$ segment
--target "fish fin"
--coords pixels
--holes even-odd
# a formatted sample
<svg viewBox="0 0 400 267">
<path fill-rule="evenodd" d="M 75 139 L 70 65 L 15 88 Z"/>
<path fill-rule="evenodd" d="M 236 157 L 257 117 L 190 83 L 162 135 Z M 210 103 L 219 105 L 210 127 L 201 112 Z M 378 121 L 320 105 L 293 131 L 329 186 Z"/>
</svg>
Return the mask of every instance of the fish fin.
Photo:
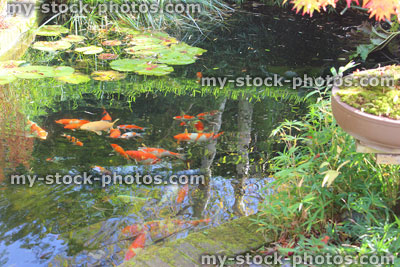
<svg viewBox="0 0 400 267">
<path fill-rule="evenodd" d="M 93 131 L 98 135 L 102 135 L 102 132 L 100 131 Z"/>
<path fill-rule="evenodd" d="M 112 128 L 114 124 L 118 121 L 119 121 L 119 117 L 118 119 L 114 120 L 114 122 L 112 122 Z"/>
<path fill-rule="evenodd" d="M 222 135 L 223 134 L 225 133 L 223 131 L 213 136 L 213 139 L 215 139 Z"/>
</svg>

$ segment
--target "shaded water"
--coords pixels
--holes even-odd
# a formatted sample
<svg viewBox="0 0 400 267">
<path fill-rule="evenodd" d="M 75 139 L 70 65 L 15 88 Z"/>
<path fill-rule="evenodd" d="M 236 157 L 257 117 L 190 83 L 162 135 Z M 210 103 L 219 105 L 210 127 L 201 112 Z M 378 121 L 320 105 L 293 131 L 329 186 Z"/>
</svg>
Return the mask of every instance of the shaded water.
<svg viewBox="0 0 400 267">
<path fill-rule="evenodd" d="M 11 85 L 3 87 L 0 100 L 4 110 L 1 116 L 0 160 L 2 185 L 0 193 L 0 263 L 11 266 L 43 266 L 51 263 L 72 265 L 89 264 L 107 266 L 121 263 L 130 241 L 120 234 L 126 225 L 151 221 L 172 219 L 191 220 L 210 218 L 210 223 L 177 230 L 166 240 L 184 237 L 189 232 L 216 225 L 245 214 L 255 213 L 262 198 L 262 186 L 269 181 L 268 160 L 280 149 L 268 135 L 281 121 L 299 118 L 305 111 L 305 105 L 295 101 L 299 93 L 284 91 L 279 98 L 266 97 L 274 92 L 275 88 L 233 88 L 227 89 L 203 88 L 196 82 L 195 73 L 201 71 L 206 75 L 238 76 L 244 73 L 255 76 L 291 70 L 298 72 L 324 72 L 324 58 L 335 59 L 341 52 L 333 49 L 341 40 L 326 39 L 326 33 L 318 27 L 307 26 L 309 21 L 289 15 L 286 31 L 281 28 L 288 15 L 284 13 L 272 16 L 243 15 L 228 20 L 228 28 L 208 35 L 210 39 L 196 45 L 210 50 L 192 65 L 176 67 L 176 71 L 167 77 L 157 78 L 145 78 L 134 75 L 117 82 L 91 82 L 81 85 L 68 85 L 52 80 L 19 80 Z M 114 173 L 124 175 L 140 172 L 144 174 L 203 174 L 208 177 L 206 185 L 191 185 L 183 203 L 177 204 L 178 185 L 110 185 L 103 188 L 99 182 L 92 185 L 47 185 L 39 182 L 33 186 L 10 184 L 10 174 L 34 174 L 42 177 L 48 174 L 73 175 L 85 173 L 100 176 L 93 169 L 93 165 L 99 165 Z M 76 118 L 94 121 L 100 119 L 104 106 L 114 119 L 119 118 L 118 124 L 135 124 L 146 128 L 143 137 L 129 140 L 112 140 L 104 134 L 100 136 L 84 131 L 67 131 L 53 121 L 64 118 Z M 195 115 L 210 110 L 220 110 L 221 117 L 205 122 L 205 132 L 225 131 L 222 136 L 210 143 L 178 144 L 172 137 L 186 129 L 171 118 L 183 114 Z M 143 166 L 124 159 L 110 147 L 113 142 L 128 150 L 134 150 L 143 145 L 162 148 L 185 154 L 186 160 L 168 159 L 151 166 Z M 102 62 L 93 62 L 93 57 L 71 60 L 72 56 L 50 55 L 29 50 L 26 57 L 29 61 L 52 64 L 67 63 L 87 73 L 94 68 L 101 69 L 106 67 Z M 36 122 L 49 133 L 47 140 L 27 138 L 23 133 L 25 117 Z M 62 137 L 63 132 L 72 135 L 84 143 L 83 147 L 75 146 Z M 294 36 L 292 32 L 305 27 L 307 36 Z M 152 236 L 148 244 L 164 240 L 165 236 Z M 306 47 L 300 49 L 292 41 L 298 38 Z M 129 201 L 121 201 L 120 195 L 136 197 Z M 326 49 L 328 42 L 331 49 Z"/>
</svg>

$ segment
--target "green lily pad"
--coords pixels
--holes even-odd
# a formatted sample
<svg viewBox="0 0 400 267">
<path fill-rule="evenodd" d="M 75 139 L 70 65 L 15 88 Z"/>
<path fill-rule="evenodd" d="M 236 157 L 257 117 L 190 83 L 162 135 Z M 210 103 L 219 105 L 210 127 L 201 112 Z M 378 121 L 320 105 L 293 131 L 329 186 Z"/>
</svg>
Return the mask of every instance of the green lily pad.
<svg viewBox="0 0 400 267">
<path fill-rule="evenodd" d="M 141 68 L 135 71 L 137 74 L 144 75 L 161 76 L 166 75 L 170 73 L 175 70 L 173 68 L 167 65 L 163 64 L 144 64 L 137 66 Z"/>
<path fill-rule="evenodd" d="M 101 43 L 104 46 L 118 46 L 122 44 L 122 42 L 118 40 L 106 40 Z"/>
<path fill-rule="evenodd" d="M 102 47 L 94 46 L 86 46 L 88 47 L 84 47 L 76 48 L 75 50 L 76 52 L 80 52 L 86 55 L 95 54 L 103 52 L 103 48 Z"/>
<path fill-rule="evenodd" d="M 111 71 L 96 71 L 91 74 L 92 79 L 100 81 L 115 81 L 120 80 L 126 78 L 126 74 L 115 71 L 109 70 Z"/>
<path fill-rule="evenodd" d="M 150 44 L 148 45 L 139 45 L 131 47 L 124 49 L 124 52 L 125 50 L 127 54 L 130 54 L 140 56 L 157 56 L 159 53 L 164 52 L 169 49 L 164 46 L 159 44 Z"/>
<path fill-rule="evenodd" d="M 60 25 L 47 25 L 40 27 L 38 31 L 37 30 L 36 35 L 45 36 L 58 36 L 62 34 L 68 33 L 69 31 L 68 29 Z"/>
<path fill-rule="evenodd" d="M 66 66 L 57 66 L 59 67 L 54 67 L 54 72 L 53 77 L 59 77 L 72 75 L 74 72 L 75 71 L 74 68 Z"/>
<path fill-rule="evenodd" d="M 198 56 L 203 54 L 203 53 L 207 51 L 207 50 L 197 47 L 193 47 L 185 43 L 181 43 L 177 44 L 174 44 L 170 46 L 171 51 L 178 52 L 184 54 L 195 56 L 196 55 Z"/>
<path fill-rule="evenodd" d="M 13 73 L 16 77 L 20 78 L 29 79 L 34 79 L 52 77 L 54 76 L 54 69 L 53 67 L 45 66 L 25 66 L 23 67 L 18 67 L 13 69 Z"/>
<path fill-rule="evenodd" d="M 76 84 L 85 83 L 91 80 L 89 76 L 85 74 L 79 73 L 73 73 L 73 74 L 66 76 L 57 77 L 56 79 L 67 83 Z"/>
<path fill-rule="evenodd" d="M 69 35 L 60 39 L 62 40 L 60 41 L 66 41 L 72 43 L 76 43 L 84 41 L 86 38 L 86 37 L 78 35 Z"/>
<path fill-rule="evenodd" d="M 43 51 L 51 51 L 64 50 L 69 48 L 73 45 L 69 42 L 65 41 L 37 41 L 39 42 L 35 42 L 32 46 L 32 48 L 37 49 Z"/>
<path fill-rule="evenodd" d="M 133 45 L 145 45 L 158 44 L 162 43 L 162 40 L 159 39 L 154 37 L 148 36 L 136 36 L 132 38 L 131 37 L 130 44 Z"/>
<path fill-rule="evenodd" d="M 164 53 L 159 56 L 158 61 L 165 64 L 174 65 L 185 65 L 194 63 L 196 59 L 195 58 L 193 55 L 182 54 L 177 52 L 174 52 L 170 53 Z"/>
<path fill-rule="evenodd" d="M 8 73 L 4 75 L 1 72 L 0 74 L 0 85 L 2 85 L 7 84 L 12 82 L 17 79 L 16 78 L 15 76 Z"/>
<path fill-rule="evenodd" d="M 148 60 L 144 59 L 119 59 L 121 60 L 116 60 L 111 62 L 110 65 L 113 70 L 122 71 L 135 71 L 141 69 L 140 65 L 143 65 Z"/>
<path fill-rule="evenodd" d="M 119 57 L 118 56 L 117 54 L 107 53 L 103 53 L 99 55 L 98 54 L 98 59 L 103 60 L 113 60 Z"/>
</svg>

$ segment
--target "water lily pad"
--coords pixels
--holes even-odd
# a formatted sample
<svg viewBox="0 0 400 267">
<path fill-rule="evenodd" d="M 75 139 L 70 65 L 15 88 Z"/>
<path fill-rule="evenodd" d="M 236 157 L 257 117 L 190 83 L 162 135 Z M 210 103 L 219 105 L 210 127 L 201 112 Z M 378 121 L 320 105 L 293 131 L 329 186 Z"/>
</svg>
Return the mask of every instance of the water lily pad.
<svg viewBox="0 0 400 267">
<path fill-rule="evenodd" d="M 104 46 L 118 46 L 122 44 L 122 42 L 118 40 L 106 40 L 101 43 Z"/>
<path fill-rule="evenodd" d="M 66 66 L 57 66 L 59 67 L 54 67 L 54 70 L 53 77 L 59 77 L 72 75 L 74 72 L 75 71 L 74 68 Z"/>
<path fill-rule="evenodd" d="M 196 55 L 198 56 L 203 54 L 203 53 L 207 51 L 207 50 L 197 47 L 193 47 L 185 43 L 178 43 L 180 44 L 175 44 L 170 46 L 171 51 L 178 52 L 184 54 L 195 56 Z"/>
<path fill-rule="evenodd" d="M 64 50 L 70 48 L 72 44 L 70 42 L 64 41 L 37 41 L 39 42 L 35 42 L 32 46 L 32 48 L 37 49 L 43 51 L 51 51 Z"/>
<path fill-rule="evenodd" d="M 53 67 L 45 66 L 38 66 L 32 65 L 34 66 L 27 66 L 14 68 L 12 71 L 15 76 L 19 78 L 30 79 L 36 79 L 40 78 L 53 77 L 54 75 L 54 69 Z"/>
<path fill-rule="evenodd" d="M 16 77 L 15 76 L 8 73 L 1 73 L 0 71 L 0 85 L 9 84 L 7 83 L 14 82 L 12 81 L 16 80 Z"/>
<path fill-rule="evenodd" d="M 92 79 L 100 81 L 115 81 L 123 79 L 126 77 L 126 74 L 115 71 L 109 70 L 111 71 L 96 71 L 91 74 Z"/>
<path fill-rule="evenodd" d="M 76 43 L 84 41 L 86 38 L 86 37 L 78 35 L 69 35 L 65 37 L 64 37 L 60 40 L 65 41 L 72 43 Z"/>
<path fill-rule="evenodd" d="M 146 75 L 161 76 L 166 75 L 170 73 L 175 70 L 173 68 L 167 65 L 163 64 L 156 64 L 146 63 L 148 64 L 144 64 L 137 66 L 141 68 L 135 71 L 135 72 L 142 75 Z"/>
<path fill-rule="evenodd" d="M 117 54 L 109 53 L 103 53 L 99 55 L 98 54 L 98 59 L 103 60 L 113 60 L 119 57 L 118 56 Z"/>
<path fill-rule="evenodd" d="M 77 72 L 67 76 L 57 77 L 56 79 L 67 83 L 76 84 L 85 83 L 91 80 L 89 76 L 85 74 L 79 73 L 78 74 Z"/>
<path fill-rule="evenodd" d="M 141 56 L 145 55 L 146 56 L 157 56 L 159 53 L 164 52 L 169 49 L 164 46 L 159 44 L 149 44 L 147 45 L 139 45 L 131 47 L 124 49 L 128 55 L 129 54 Z"/>
<path fill-rule="evenodd" d="M 162 44 L 166 46 L 169 45 L 173 44 L 177 44 L 179 41 L 175 38 L 170 37 L 168 38 L 159 38 L 162 40 Z"/>
<path fill-rule="evenodd" d="M 123 59 L 119 60 L 116 60 L 111 62 L 110 65 L 112 69 L 119 71 L 135 71 L 141 69 L 140 65 L 143 65 L 148 60 L 144 59 Z"/>
<path fill-rule="evenodd" d="M 132 38 L 131 37 L 130 44 L 133 45 L 143 45 L 158 44 L 162 43 L 162 40 L 159 39 L 154 37 L 148 36 L 136 36 Z"/>
<path fill-rule="evenodd" d="M 172 52 L 168 53 L 164 53 L 159 56 L 158 61 L 165 64 L 174 65 L 184 65 L 191 64 L 195 62 L 195 57 L 192 55 L 182 54 L 178 52 Z"/>
<path fill-rule="evenodd" d="M 88 47 L 84 47 L 76 48 L 75 50 L 76 52 L 80 52 L 86 55 L 95 54 L 103 52 L 103 48 L 102 47 L 94 46 L 86 46 Z"/>
<path fill-rule="evenodd" d="M 60 25 L 46 25 L 39 28 L 39 29 L 36 33 L 36 35 L 45 36 L 58 36 L 65 33 L 68 33 L 69 31 L 68 29 Z"/>
</svg>

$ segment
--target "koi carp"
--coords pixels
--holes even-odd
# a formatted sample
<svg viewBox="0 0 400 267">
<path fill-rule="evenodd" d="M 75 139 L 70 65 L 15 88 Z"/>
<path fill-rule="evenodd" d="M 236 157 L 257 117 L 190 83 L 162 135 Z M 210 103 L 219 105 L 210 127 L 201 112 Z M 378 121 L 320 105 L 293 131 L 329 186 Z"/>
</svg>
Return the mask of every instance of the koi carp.
<svg viewBox="0 0 400 267">
<path fill-rule="evenodd" d="M 175 157 L 180 159 L 184 159 L 184 155 L 166 150 L 161 148 L 145 147 L 139 147 L 138 150 L 141 151 L 152 154 L 157 157 L 159 158 L 168 157 Z"/>
<path fill-rule="evenodd" d="M 105 121 L 112 121 L 112 119 L 108 112 L 103 108 L 102 119 L 100 120 Z"/>
<path fill-rule="evenodd" d="M 30 133 L 35 135 L 37 137 L 44 140 L 47 139 L 48 133 L 49 132 L 47 132 L 36 124 L 36 123 L 29 120 L 28 119 L 28 123 L 30 127 Z"/>
<path fill-rule="evenodd" d="M 161 160 L 160 159 L 154 155 L 146 152 L 141 151 L 129 150 L 130 151 L 125 151 L 128 156 L 138 162 L 147 165 L 151 165 L 156 163 Z"/>
<path fill-rule="evenodd" d="M 83 143 L 78 139 L 72 136 L 64 134 L 62 134 L 62 136 L 67 138 L 70 142 L 78 146 L 83 146 Z"/>
<path fill-rule="evenodd" d="M 140 130 L 144 130 L 144 127 L 142 127 L 135 125 L 120 125 L 116 127 L 121 130 L 132 130 L 136 129 Z"/>
<path fill-rule="evenodd" d="M 129 157 L 126 151 L 121 147 L 116 144 L 111 144 L 111 146 L 115 151 L 128 160 L 129 160 Z"/>
<path fill-rule="evenodd" d="M 122 134 L 120 138 L 125 139 L 130 139 L 136 137 L 141 137 L 143 136 L 135 132 L 125 132 L 127 133 Z"/>
<path fill-rule="evenodd" d="M 83 130 L 95 132 L 96 134 L 101 135 L 102 133 L 102 131 L 108 131 L 113 128 L 113 125 L 120 119 L 117 119 L 113 122 L 109 122 L 104 120 L 91 122 L 85 124 L 80 127 L 80 130 Z"/>
<path fill-rule="evenodd" d="M 174 136 L 174 137 L 178 142 L 178 143 L 183 141 L 190 142 L 202 142 L 212 140 L 217 138 L 223 134 L 225 132 L 221 132 L 217 134 L 213 133 L 187 133 L 187 131 L 184 132 L 186 133 L 182 133 Z"/>
</svg>

